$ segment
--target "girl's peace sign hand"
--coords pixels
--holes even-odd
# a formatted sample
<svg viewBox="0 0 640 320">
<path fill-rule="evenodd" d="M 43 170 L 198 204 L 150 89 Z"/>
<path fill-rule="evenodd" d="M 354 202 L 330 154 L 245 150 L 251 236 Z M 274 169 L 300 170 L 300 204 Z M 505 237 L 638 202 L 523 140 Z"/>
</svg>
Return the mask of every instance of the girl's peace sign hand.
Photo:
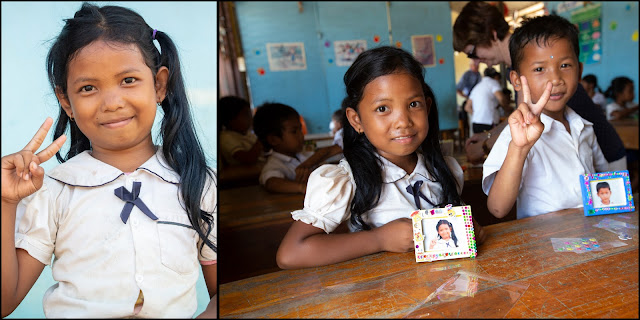
<svg viewBox="0 0 640 320">
<path fill-rule="evenodd" d="M 2 201 L 15 204 L 24 198 L 34 193 L 42 187 L 44 175 L 44 169 L 39 165 L 54 156 L 63 145 L 66 140 L 66 136 L 62 135 L 56 139 L 53 143 L 43 150 L 36 154 L 35 153 L 43 142 L 53 122 L 52 118 L 48 117 L 31 140 L 24 149 L 16 153 L 2 157 L 1 162 L 1 181 L 2 185 L 1 192 Z"/>
<path fill-rule="evenodd" d="M 540 115 L 544 107 L 547 103 L 550 97 L 552 88 L 552 84 L 548 81 L 545 90 L 535 105 L 531 100 L 531 96 L 529 87 L 525 76 L 520 76 L 523 88 L 523 101 L 514 112 L 512 112 L 508 119 L 512 138 L 512 142 L 515 146 L 523 148 L 531 148 L 541 135 L 544 129 L 544 125 L 540 120 Z"/>
</svg>

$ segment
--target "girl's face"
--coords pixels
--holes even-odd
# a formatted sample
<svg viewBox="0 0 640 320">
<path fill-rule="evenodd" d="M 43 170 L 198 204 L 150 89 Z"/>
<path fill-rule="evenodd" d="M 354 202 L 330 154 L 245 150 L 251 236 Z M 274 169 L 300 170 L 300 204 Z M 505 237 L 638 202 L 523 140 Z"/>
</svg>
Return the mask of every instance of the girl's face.
<svg viewBox="0 0 640 320">
<path fill-rule="evenodd" d="M 619 100 L 625 103 L 628 102 L 633 101 L 634 97 L 635 99 L 634 88 L 633 83 L 627 83 L 627 84 L 624 89 L 619 95 Z"/>
<path fill-rule="evenodd" d="M 351 108 L 347 108 L 347 116 L 352 127 L 358 132 L 363 132 L 380 155 L 395 164 L 400 166 L 408 160 L 413 158 L 413 154 L 419 147 L 426 137 L 429 129 L 428 114 L 432 99 L 426 99 L 420 82 L 408 73 L 395 73 L 378 77 L 366 85 L 357 112 Z"/>
<path fill-rule="evenodd" d="M 246 106 L 235 118 L 230 121 L 229 126 L 231 130 L 244 134 L 251 128 L 252 124 L 252 113 L 250 107 Z"/>
<path fill-rule="evenodd" d="M 451 237 L 451 231 L 450 227 L 446 224 L 441 224 L 438 228 L 438 233 L 443 240 L 449 240 Z"/>
<path fill-rule="evenodd" d="M 164 99 L 169 69 L 162 67 L 154 78 L 151 70 L 145 63 L 141 53 L 136 45 L 108 42 L 97 40 L 78 51 L 75 56 L 68 64 L 67 90 L 66 94 L 57 90 L 56 94 L 65 112 L 74 119 L 79 128 L 91 142 L 93 155 L 122 151 L 138 147 L 153 147 L 151 131 L 156 113 L 156 104 Z"/>
</svg>

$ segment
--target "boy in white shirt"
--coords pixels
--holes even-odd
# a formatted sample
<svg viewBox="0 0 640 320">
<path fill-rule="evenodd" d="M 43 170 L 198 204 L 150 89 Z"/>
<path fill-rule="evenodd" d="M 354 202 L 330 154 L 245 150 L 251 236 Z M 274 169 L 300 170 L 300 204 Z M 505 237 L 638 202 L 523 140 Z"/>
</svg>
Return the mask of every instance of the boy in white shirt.
<svg viewBox="0 0 640 320">
<path fill-rule="evenodd" d="M 341 148 L 336 145 L 318 149 L 314 152 L 312 151 L 302 152 L 304 145 L 304 136 L 298 112 L 290 106 L 279 103 L 266 103 L 257 108 L 253 119 L 254 131 L 263 145 L 265 150 L 272 150 L 260 174 L 259 181 L 268 191 L 287 193 L 305 193 L 308 177 L 313 170 L 326 159 L 342 152 Z"/>
<path fill-rule="evenodd" d="M 582 65 L 578 60 L 579 53 L 578 32 L 574 25 L 562 17 L 552 15 L 538 17 L 524 21 L 511 37 L 509 46 L 512 63 L 511 79 L 516 91 L 523 92 L 524 102 L 508 117 L 509 129 L 503 130 L 483 166 L 483 190 L 488 196 L 487 204 L 490 212 L 499 219 L 507 215 L 517 198 L 517 219 L 565 209 L 582 206 L 579 175 L 607 171 L 608 164 L 597 142 L 591 123 L 583 119 L 565 104 L 576 91 L 582 72 Z"/>
<path fill-rule="evenodd" d="M 596 184 L 596 193 L 598 197 L 594 199 L 594 207 L 597 208 L 606 206 L 610 206 L 614 205 L 611 200 L 611 195 L 612 195 L 611 191 L 610 186 L 607 182 L 600 182 Z"/>
</svg>

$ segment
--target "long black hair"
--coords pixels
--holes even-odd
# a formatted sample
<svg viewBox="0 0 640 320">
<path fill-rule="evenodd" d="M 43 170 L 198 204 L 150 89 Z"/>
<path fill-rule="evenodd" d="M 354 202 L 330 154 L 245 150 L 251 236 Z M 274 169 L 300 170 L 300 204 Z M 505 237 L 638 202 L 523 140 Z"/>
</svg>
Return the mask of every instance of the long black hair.
<svg viewBox="0 0 640 320">
<path fill-rule="evenodd" d="M 582 78 L 582 80 L 590 84 L 594 85 L 594 91 L 596 91 L 602 93 L 603 93 L 599 86 L 598 85 L 597 77 L 593 74 L 588 74 Z"/>
<path fill-rule="evenodd" d="M 136 45 L 142 54 L 146 65 L 151 69 L 154 76 L 162 65 L 169 69 L 166 97 L 161 103 L 164 114 L 161 124 L 162 149 L 163 155 L 170 167 L 180 175 L 180 194 L 192 226 L 203 240 L 204 244 L 217 251 L 216 245 L 207 238 L 213 227 L 213 216 L 215 209 L 211 212 L 201 210 L 202 195 L 206 194 L 207 180 L 215 181 L 213 171 L 207 166 L 204 152 L 195 132 L 180 66 L 177 48 L 167 34 L 161 31 L 154 31 L 139 14 L 129 9 L 116 6 L 106 6 L 100 7 L 84 2 L 72 19 L 65 19 L 65 25 L 50 49 L 47 58 L 47 67 L 49 82 L 54 91 L 58 91 L 66 95 L 67 89 L 68 63 L 72 60 L 79 50 L 97 40 Z M 55 128 L 53 140 L 64 134 L 69 128 L 71 139 L 71 146 L 64 158 L 59 152 L 55 155 L 61 163 L 86 150 L 91 150 L 91 142 L 70 119 L 61 106 Z M 161 52 L 154 46 L 153 38 L 159 42 Z M 209 188 L 214 187 L 212 183 Z"/>
<path fill-rule="evenodd" d="M 444 224 L 448 226 L 450 228 L 451 234 L 451 238 L 454 242 L 455 247 L 458 247 L 458 240 L 455 234 L 454 229 L 452 223 L 444 219 L 437 221 L 436 227 L 437 237 L 438 239 L 442 239 L 442 238 L 439 234 L 439 226 Z"/>
<path fill-rule="evenodd" d="M 633 83 L 633 81 L 629 78 L 624 76 L 619 76 L 621 77 L 617 77 L 612 80 L 610 85 L 606 91 L 604 92 L 605 97 L 610 98 L 614 100 L 614 102 L 616 101 L 619 94 L 623 92 L 628 84 Z"/>
<path fill-rule="evenodd" d="M 442 193 L 436 206 L 443 206 L 449 204 L 456 206 L 462 203 L 456 188 L 456 182 L 443 157 L 439 142 L 439 131 L 437 107 L 435 97 L 431 89 L 424 81 L 424 70 L 421 63 L 416 60 L 412 55 L 401 49 L 388 46 L 384 46 L 368 50 L 360 54 L 344 75 L 344 81 L 346 88 L 346 96 L 342 103 L 342 109 L 351 108 L 358 112 L 358 106 L 363 97 L 365 86 L 378 77 L 396 73 L 408 73 L 421 83 L 425 98 L 430 98 L 432 102 L 428 115 L 429 130 L 427 136 L 420 146 L 428 173 L 442 185 Z M 376 155 L 376 149 L 369 141 L 364 134 L 358 134 L 345 117 L 343 121 L 344 147 L 343 153 L 351 168 L 356 186 L 356 190 L 351 205 L 351 224 L 358 230 L 371 230 L 361 217 L 378 204 L 382 187 L 382 164 Z"/>
</svg>

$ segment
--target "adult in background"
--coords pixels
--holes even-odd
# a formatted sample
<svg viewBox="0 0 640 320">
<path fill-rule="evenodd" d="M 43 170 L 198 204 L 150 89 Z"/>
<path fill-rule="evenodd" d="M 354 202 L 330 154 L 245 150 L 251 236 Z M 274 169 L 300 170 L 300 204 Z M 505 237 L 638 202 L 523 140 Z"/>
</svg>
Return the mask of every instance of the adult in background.
<svg viewBox="0 0 640 320">
<path fill-rule="evenodd" d="M 465 110 L 471 114 L 473 132 L 477 133 L 491 130 L 496 125 L 499 123 L 500 119 L 498 108 L 502 106 L 505 110 L 509 108 L 509 98 L 505 95 L 499 82 L 501 74 L 491 67 L 484 69 L 484 76 L 480 82 L 474 87 L 470 94 L 465 106 Z"/>
<path fill-rule="evenodd" d="M 479 83 L 482 77 L 482 76 L 478 70 L 479 66 L 479 60 L 471 59 L 469 69 L 462 76 L 456 86 L 456 92 L 466 100 L 458 107 L 458 117 L 462 124 L 463 132 L 461 132 L 462 137 L 467 138 L 470 133 L 469 128 L 469 124 L 468 115 L 464 108 L 466 104 L 468 97 L 475 85 Z"/>
<path fill-rule="evenodd" d="M 476 59 L 491 66 L 501 63 L 511 66 L 511 60 L 509 52 L 509 42 L 511 35 L 508 24 L 497 7 L 485 2 L 471 1 L 465 5 L 456 20 L 453 27 L 453 44 L 454 50 L 465 53 L 472 59 Z M 583 118 L 592 123 L 598 143 L 608 163 L 610 171 L 627 169 L 626 152 L 623 143 L 613 127 L 599 110 L 582 86 L 578 85 L 577 91 L 566 104 Z M 482 163 L 502 130 L 507 126 L 507 121 L 503 121 L 498 126 L 487 132 L 476 133 L 466 141 L 466 152 L 468 161 L 474 164 Z M 516 105 L 522 100 L 520 95 L 516 95 Z"/>
</svg>

